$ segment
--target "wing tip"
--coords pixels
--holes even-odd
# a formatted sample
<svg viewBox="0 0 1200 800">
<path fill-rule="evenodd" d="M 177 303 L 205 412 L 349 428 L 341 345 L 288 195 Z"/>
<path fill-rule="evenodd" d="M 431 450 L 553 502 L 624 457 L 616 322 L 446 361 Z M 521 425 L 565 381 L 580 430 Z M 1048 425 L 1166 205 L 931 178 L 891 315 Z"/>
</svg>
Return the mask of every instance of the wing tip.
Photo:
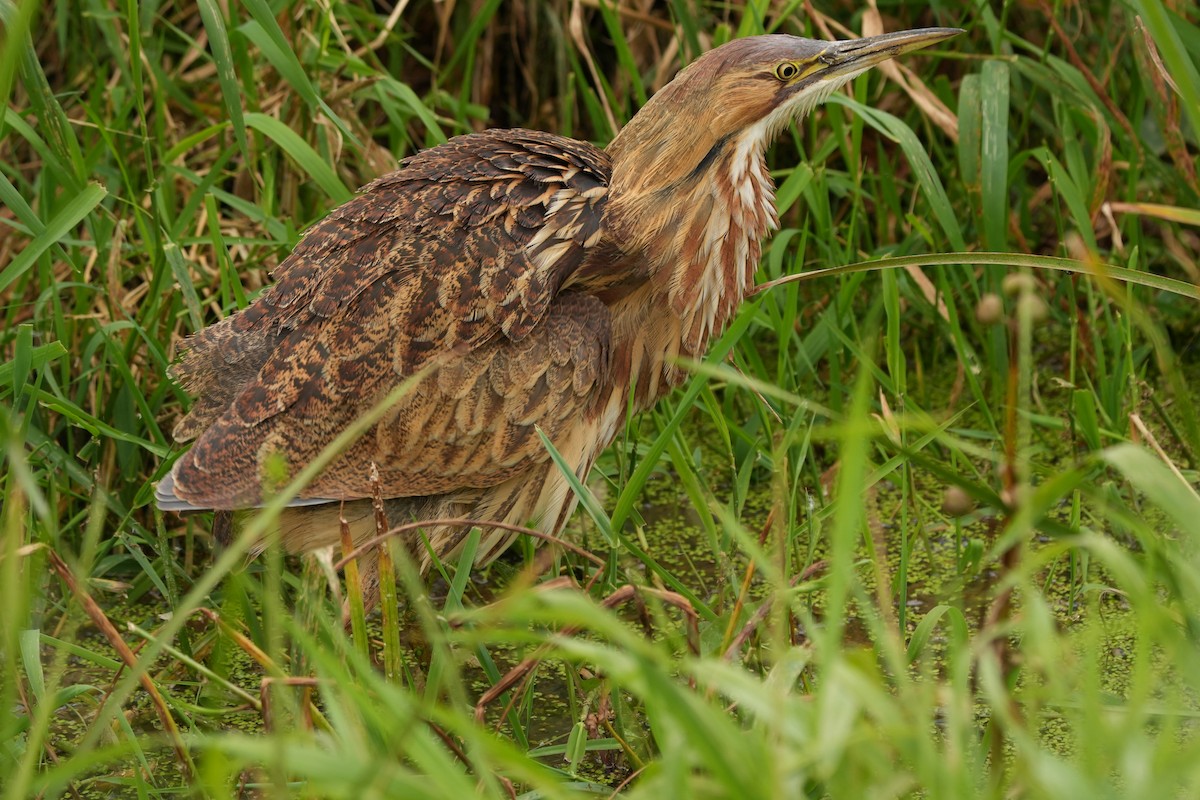
<svg viewBox="0 0 1200 800">
<path fill-rule="evenodd" d="M 155 487 L 155 503 L 160 510 L 181 513 L 201 512 L 213 510 L 209 507 L 195 505 L 179 497 L 175 489 L 174 470 L 170 470 Z"/>
<path fill-rule="evenodd" d="M 184 514 L 214 511 L 234 511 L 240 508 L 223 508 L 217 504 L 199 505 L 180 497 L 176 490 L 174 468 L 163 477 L 155 487 L 155 504 L 161 510 Z M 297 497 L 290 500 L 285 507 L 289 508 L 315 506 L 342 502 L 333 498 L 313 498 Z M 245 506 L 246 509 L 263 508 L 264 502 Z"/>
</svg>

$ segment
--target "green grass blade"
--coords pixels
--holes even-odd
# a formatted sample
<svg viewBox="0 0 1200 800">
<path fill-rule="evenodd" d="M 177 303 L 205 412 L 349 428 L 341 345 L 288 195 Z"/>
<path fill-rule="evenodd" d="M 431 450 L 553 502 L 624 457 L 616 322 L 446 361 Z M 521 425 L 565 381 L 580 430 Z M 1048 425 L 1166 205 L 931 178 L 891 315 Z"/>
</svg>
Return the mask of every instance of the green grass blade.
<svg viewBox="0 0 1200 800">
<path fill-rule="evenodd" d="M 975 198 L 982 195 L 982 173 L 981 164 L 983 148 L 982 117 L 981 76 L 977 74 L 964 75 L 960 86 L 958 110 L 959 134 L 958 153 L 961 178 L 969 195 Z"/>
<path fill-rule="evenodd" d="M 981 144 L 981 183 L 984 244 L 987 250 L 1002 251 L 1006 249 L 1010 199 L 1008 189 L 1008 124 L 1011 116 L 1009 106 L 1009 64 L 999 60 L 988 60 L 983 65 L 980 88 L 982 133 Z"/>
<path fill-rule="evenodd" d="M 348 201 L 354 196 L 329 165 L 318 155 L 314 149 L 297 134 L 283 123 L 276 119 L 258 112 L 246 114 L 245 121 L 248 126 L 261 132 L 278 145 L 294 160 L 299 168 L 321 187 L 334 203 L 339 205 Z"/>
<path fill-rule="evenodd" d="M 1160 0 L 1134 0 L 1133 7 L 1140 9 L 1140 14 L 1157 47 L 1163 63 L 1180 97 L 1182 106 L 1190 121 L 1193 135 L 1200 130 L 1200 73 L 1194 60 L 1188 55 L 1183 40 L 1169 11 Z"/>
<path fill-rule="evenodd" d="M 1041 148 L 1037 154 L 1042 161 L 1053 186 L 1066 205 L 1074 227 L 1082 237 L 1090 250 L 1095 252 L 1098 248 L 1086 200 L 1078 185 L 1055 155 L 1046 148 Z"/>
<path fill-rule="evenodd" d="M 7 109 L 19 62 L 33 46 L 28 36 L 35 13 L 40 4 L 37 0 L 24 0 L 20 2 L 0 1 L 0 22 L 3 26 L 3 41 L 5 46 L 0 49 L 0 109 Z M 0 124 L 0 136 L 4 132 Z"/>
<path fill-rule="evenodd" d="M 580 479 L 576 474 L 573 467 L 565 459 L 539 426 L 537 432 L 539 437 L 554 463 L 568 483 L 586 512 L 601 532 L 610 546 L 615 546 L 618 541 L 610 521 L 603 508 L 595 496 Z"/>
<path fill-rule="evenodd" d="M 1188 533 L 1195 541 L 1200 539 L 1200 494 L 1179 473 L 1141 447 L 1131 444 L 1121 444 L 1108 449 L 1101 454 L 1104 460 L 1123 474 L 1127 480 L 1172 518 L 1181 531 Z"/>
<path fill-rule="evenodd" d="M 278 24 L 272 11 L 265 0 L 241 0 L 254 18 L 254 22 L 245 23 L 237 29 L 255 44 L 280 74 L 300 95 L 310 107 L 323 113 L 351 143 L 357 146 L 361 144 L 348 125 L 327 105 L 309 79 L 308 75 Z"/>
<path fill-rule="evenodd" d="M 18 373 L 23 371 L 27 373 L 38 370 L 48 363 L 61 358 L 67 354 L 66 348 L 59 342 L 52 342 L 47 344 L 34 347 L 28 352 L 28 359 L 25 370 L 18 369 L 14 359 L 0 364 L 0 386 L 13 383 Z M 14 393 L 21 387 L 13 384 L 12 388 Z"/>
<path fill-rule="evenodd" d="M 883 269 L 901 269 L 908 266 L 937 267 L 961 267 L 965 265 L 992 267 L 1023 267 L 1088 275 L 1097 273 L 1115 280 L 1146 287 L 1188 298 L 1200 300 L 1200 287 L 1176 279 L 1107 264 L 1095 266 L 1084 261 L 1057 257 L 1011 253 L 972 252 L 891 257 L 834 267 L 824 268 L 787 276 L 760 286 L 756 291 L 767 291 L 787 283 L 806 281 L 846 274 Z"/>
<path fill-rule="evenodd" d="M 235 139 L 244 157 L 249 161 L 250 153 L 243 114 L 241 95 L 233 61 L 232 53 L 223 15 L 215 0 L 198 0 L 198 9 L 206 31 L 224 101 L 232 126 Z"/>
<path fill-rule="evenodd" d="M 929 203 L 935 217 L 953 248 L 960 250 L 967 250 L 960 224 L 940 177 L 935 169 L 925 146 L 907 124 L 892 114 L 860 104 L 836 93 L 830 101 L 844 105 L 852 109 L 874 128 L 899 144 L 917 177 L 918 184 Z"/>
<path fill-rule="evenodd" d="M 190 274 L 183 260 L 183 256 L 178 245 L 173 242 L 167 242 L 163 248 L 164 256 L 169 264 L 177 285 L 183 298 L 189 317 L 193 331 L 198 331 L 204 326 L 203 317 L 198 296 Z"/>
<path fill-rule="evenodd" d="M 65 237 L 98 206 L 108 193 L 104 187 L 92 182 L 81 192 L 69 200 L 63 208 L 51 219 L 46 223 L 45 230 L 38 234 L 13 260 L 9 265 L 0 272 L 0 292 L 2 292 L 34 265 L 38 258 L 57 242 Z"/>
</svg>

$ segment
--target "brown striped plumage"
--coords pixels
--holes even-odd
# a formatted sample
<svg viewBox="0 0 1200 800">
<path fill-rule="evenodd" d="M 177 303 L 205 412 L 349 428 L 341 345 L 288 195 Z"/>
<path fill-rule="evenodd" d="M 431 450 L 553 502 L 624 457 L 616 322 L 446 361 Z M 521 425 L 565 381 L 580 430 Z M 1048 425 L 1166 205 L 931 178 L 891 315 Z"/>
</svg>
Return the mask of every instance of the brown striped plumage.
<svg viewBox="0 0 1200 800">
<path fill-rule="evenodd" d="M 852 76 L 891 56 L 949 37 L 955 30 L 931 29 L 834 44 L 781 35 L 737 40 L 706 54 L 651 99 L 604 152 L 584 142 L 527 130 L 493 130 L 461 137 L 410 158 L 312 228 L 275 273 L 276 282 L 249 307 L 189 338 L 175 375 L 198 400 L 173 431 L 177 441 L 197 440 L 158 488 L 159 505 L 176 510 L 248 508 L 261 503 L 264 462 L 278 457 L 294 475 L 343 430 L 417 370 L 430 367 L 422 381 L 312 481 L 282 519 L 283 541 L 294 550 L 338 542 L 338 513 L 346 514 L 356 539 L 372 534 L 372 463 L 392 522 L 459 516 L 531 525 L 554 534 L 564 525 L 576 501 L 536 433 L 540 428 L 582 478 L 623 425 L 629 408 L 644 410 L 681 379 L 677 357 L 699 357 L 737 309 L 757 268 L 762 237 L 776 224 L 772 185 L 762 151 L 781 126 L 802 114 Z M 465 531 L 435 528 L 427 531 L 437 553 L 449 557 Z M 511 542 L 513 533 L 489 530 L 476 560 L 489 561 Z"/>
</svg>

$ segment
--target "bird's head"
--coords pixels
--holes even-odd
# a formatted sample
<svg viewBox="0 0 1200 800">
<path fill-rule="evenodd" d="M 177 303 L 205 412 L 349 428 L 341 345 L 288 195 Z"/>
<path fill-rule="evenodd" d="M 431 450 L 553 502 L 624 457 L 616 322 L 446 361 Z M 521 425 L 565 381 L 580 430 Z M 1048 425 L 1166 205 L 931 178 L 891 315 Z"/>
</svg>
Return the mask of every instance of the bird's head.
<svg viewBox="0 0 1200 800">
<path fill-rule="evenodd" d="M 633 117 L 608 148 L 614 160 L 614 192 L 641 194 L 674 188 L 691 177 L 703 179 L 704 166 L 712 163 L 724 148 L 761 151 L 786 124 L 801 117 L 858 74 L 890 58 L 948 39 L 962 32 L 952 28 L 929 28 L 843 41 L 822 41 L 787 35 L 764 35 L 734 40 L 708 52 L 684 69 Z"/>
</svg>

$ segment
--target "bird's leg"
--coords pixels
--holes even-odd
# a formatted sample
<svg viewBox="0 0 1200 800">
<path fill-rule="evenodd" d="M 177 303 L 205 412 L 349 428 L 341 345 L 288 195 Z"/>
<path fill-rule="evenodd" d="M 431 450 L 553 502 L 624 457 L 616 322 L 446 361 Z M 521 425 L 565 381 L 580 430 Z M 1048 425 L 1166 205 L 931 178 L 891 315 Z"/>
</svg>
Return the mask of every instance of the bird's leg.
<svg viewBox="0 0 1200 800">
<path fill-rule="evenodd" d="M 699 655 L 699 642 L 698 615 L 691 603 L 683 596 L 673 592 L 641 586 L 627 584 L 615 590 L 600 601 L 602 607 L 612 609 L 634 599 L 641 601 L 642 596 L 649 595 L 682 611 L 686 621 L 688 646 L 693 655 Z M 502 678 L 480 697 L 475 708 L 476 722 L 483 723 L 488 707 L 499 697 L 525 679 L 553 647 L 553 642 L 547 642 L 536 649 L 533 653 L 507 672 Z M 537 586 L 538 591 L 552 590 L 567 587 L 578 589 L 578 584 L 569 576 L 562 576 Z M 571 636 L 579 632 L 582 626 L 569 626 L 559 631 L 559 636 Z M 507 708 L 501 717 L 507 714 Z"/>
</svg>

